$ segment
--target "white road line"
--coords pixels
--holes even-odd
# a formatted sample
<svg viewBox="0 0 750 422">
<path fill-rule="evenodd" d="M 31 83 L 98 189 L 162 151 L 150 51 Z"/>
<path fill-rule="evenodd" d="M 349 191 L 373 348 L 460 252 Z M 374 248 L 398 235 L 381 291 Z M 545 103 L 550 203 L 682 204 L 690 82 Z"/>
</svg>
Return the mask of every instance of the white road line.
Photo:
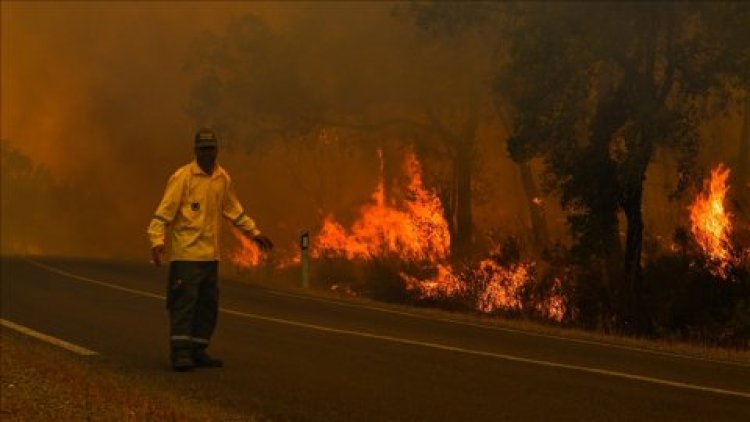
<svg viewBox="0 0 750 422">
<path fill-rule="evenodd" d="M 604 348 L 618 349 L 640 353 L 684 359 L 708 362 L 718 364 L 745 367 L 750 367 L 748 363 L 739 362 L 695 356 L 673 352 L 641 348 L 633 346 L 620 345 L 601 341 L 580 339 L 551 334 L 541 333 L 491 325 L 458 320 L 449 318 L 424 315 L 405 311 L 401 311 L 370 305 L 350 303 L 323 298 L 273 290 L 265 287 L 261 287 L 265 292 L 279 296 L 291 297 L 303 300 L 315 301 L 344 307 L 365 309 L 430 321 L 434 321 L 495 331 L 506 332 L 525 336 L 552 339 L 565 342 L 597 346 Z"/>
<path fill-rule="evenodd" d="M 25 260 L 30 263 L 41 268 L 53 273 L 73 279 L 90 283 L 117 290 L 139 295 L 159 299 L 165 299 L 165 297 L 160 295 L 155 294 L 139 290 L 123 287 L 116 284 L 101 281 L 85 277 L 61 270 L 51 266 L 26 258 Z"/>
<path fill-rule="evenodd" d="M 46 334 L 41 333 L 30 328 L 12 322 L 4 319 L 0 319 L 0 323 L 3 327 L 11 329 L 54 345 L 83 356 L 91 356 L 98 355 L 98 353 L 89 349 L 83 347 L 66 341 Z"/>
<path fill-rule="evenodd" d="M 571 343 L 591 345 L 640 353 L 684 359 L 708 362 L 718 364 L 745 367 L 750 367 L 747 363 L 708 358 L 671 352 L 640 348 L 632 346 L 621 345 L 592 340 L 579 339 L 550 334 L 538 333 L 516 329 L 457 320 L 449 318 L 429 316 L 370 305 L 348 303 L 329 299 L 277 291 L 267 288 L 261 287 L 265 292 L 279 296 L 292 297 L 303 300 L 308 300 L 331 304 L 342 307 L 359 308 L 431 321 L 443 322 L 470 327 L 517 334 L 525 336 L 552 339 Z M 64 271 L 30 259 L 26 258 L 28 262 L 54 273 L 75 279 L 101 285 L 126 292 L 139 294 L 163 300 L 165 297 L 143 291 L 137 291 L 114 284 L 103 284 L 99 281 Z"/>
<path fill-rule="evenodd" d="M 327 327 L 318 325 L 293 321 L 221 308 L 222 312 L 233 315 L 300 327 L 327 332 L 381 340 L 442 350 L 486 357 L 541 366 L 560 368 L 571 370 L 627 379 L 680 388 L 741 397 L 750 399 L 750 392 L 736 391 L 679 382 L 621 372 L 535 359 L 525 358 L 517 356 L 471 349 L 409 339 Z"/>
<path fill-rule="evenodd" d="M 347 335 L 435 349 L 491 358 L 540 366 L 565 369 L 569 370 L 661 385 L 696 391 L 713 393 L 750 399 L 750 391 L 736 391 L 699 385 L 633 374 L 590 367 L 521 357 L 517 356 L 452 346 L 403 338 L 335 328 L 255 314 L 220 307 L 221 312 L 231 315 L 309 329 L 324 332 Z M 27 260 L 31 263 L 52 272 L 69 278 L 142 296 L 151 298 L 166 299 L 163 296 L 135 289 L 126 288 L 106 282 L 76 275 L 32 260 Z"/>
</svg>

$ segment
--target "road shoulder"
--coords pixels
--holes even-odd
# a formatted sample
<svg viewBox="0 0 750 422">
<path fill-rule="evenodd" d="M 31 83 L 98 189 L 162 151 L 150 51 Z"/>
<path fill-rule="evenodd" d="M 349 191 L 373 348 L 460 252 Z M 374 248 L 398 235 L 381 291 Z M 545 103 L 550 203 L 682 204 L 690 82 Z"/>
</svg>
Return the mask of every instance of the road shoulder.
<svg viewBox="0 0 750 422">
<path fill-rule="evenodd" d="M 81 356 L 3 328 L 0 332 L 0 356 L 1 360 L 0 383 L 0 419 L 9 421 L 56 420 L 174 420 L 218 421 L 231 420 L 263 420 L 250 415 L 239 415 L 215 405 L 179 395 L 164 383 L 153 382 L 153 378 L 118 370 L 102 362 L 100 357 Z"/>
</svg>

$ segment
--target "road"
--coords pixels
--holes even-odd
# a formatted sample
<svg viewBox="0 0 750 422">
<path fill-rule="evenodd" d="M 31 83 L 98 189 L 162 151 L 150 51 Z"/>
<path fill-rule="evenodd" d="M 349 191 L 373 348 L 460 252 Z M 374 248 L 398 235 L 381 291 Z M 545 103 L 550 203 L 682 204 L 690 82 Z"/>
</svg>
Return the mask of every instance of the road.
<svg viewBox="0 0 750 422">
<path fill-rule="evenodd" d="M 163 299 L 167 271 L 142 264 L 44 258 L 2 258 L 2 318 L 98 352 L 96 358 L 145 376 L 174 377 L 176 388 L 188 388 L 208 399 L 248 412 L 260 412 L 274 420 L 373 421 L 398 420 L 681 420 L 750 420 L 750 365 L 706 360 L 439 319 L 271 290 L 222 279 L 220 283 L 222 308 L 211 351 L 225 360 L 225 367 L 180 374 L 168 371 L 167 317 Z"/>
</svg>

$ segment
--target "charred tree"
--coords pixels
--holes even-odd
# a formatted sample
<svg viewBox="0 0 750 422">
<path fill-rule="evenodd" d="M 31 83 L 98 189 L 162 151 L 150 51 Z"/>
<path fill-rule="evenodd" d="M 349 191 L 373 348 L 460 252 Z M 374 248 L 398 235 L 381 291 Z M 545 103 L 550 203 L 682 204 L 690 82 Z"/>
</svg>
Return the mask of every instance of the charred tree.
<svg viewBox="0 0 750 422">
<path fill-rule="evenodd" d="M 517 164 L 517 168 L 520 175 L 523 190 L 525 194 L 528 209 L 532 228 L 533 244 L 535 252 L 540 256 L 549 245 L 549 233 L 540 192 L 535 180 L 531 167 L 528 161 L 524 161 Z"/>
<path fill-rule="evenodd" d="M 736 165 L 736 183 L 741 211 L 745 214 L 747 219 L 750 219 L 750 93 L 747 93 L 745 98 L 742 128 Z"/>
<path fill-rule="evenodd" d="M 645 145 L 642 145 L 641 151 L 635 155 L 632 172 L 623 184 L 622 209 L 626 218 L 626 236 L 624 261 L 625 279 L 625 288 L 620 298 L 623 305 L 620 312 L 623 328 L 640 332 L 649 331 L 648 319 L 642 307 L 643 275 L 642 261 L 644 225 L 643 218 L 643 197 L 647 166 L 650 160 L 651 152 L 647 150 Z"/>
<path fill-rule="evenodd" d="M 455 205 L 455 214 L 454 219 L 456 228 L 455 233 L 456 237 L 452 241 L 452 255 L 455 260 L 460 260 L 468 256 L 471 250 L 473 238 L 472 194 L 473 150 L 474 143 L 472 138 L 469 142 L 459 142 L 454 161 L 455 182 L 454 186 L 455 190 L 454 195 L 456 199 Z"/>
<path fill-rule="evenodd" d="M 745 4 L 717 3 L 683 6 L 668 3 L 649 5 L 636 3 L 559 5 L 522 4 L 513 10 L 518 14 L 506 34 L 511 43 L 509 65 L 496 79 L 496 93 L 513 106 L 513 131 L 509 145 L 511 156 L 522 159 L 541 157 L 552 185 L 560 194 L 563 208 L 567 211 L 575 245 L 573 253 L 581 259 L 581 271 L 589 272 L 596 262 L 604 262 L 603 284 L 611 294 L 615 320 L 621 329 L 643 332 L 648 330 L 648 316 L 644 314 L 642 257 L 644 232 L 643 203 L 646 172 L 656 150 L 665 147 L 679 154 L 680 188 L 684 187 L 694 165 L 700 141 L 698 128 L 701 122 L 720 109 L 725 109 L 732 95 L 747 86 L 750 78 L 744 63 L 750 53 L 747 20 L 750 10 Z M 626 217 L 625 248 L 623 255 L 618 224 L 620 212 Z M 590 277 L 588 283 L 598 283 L 597 277 Z M 708 101 L 719 106 L 706 108 Z"/>
</svg>

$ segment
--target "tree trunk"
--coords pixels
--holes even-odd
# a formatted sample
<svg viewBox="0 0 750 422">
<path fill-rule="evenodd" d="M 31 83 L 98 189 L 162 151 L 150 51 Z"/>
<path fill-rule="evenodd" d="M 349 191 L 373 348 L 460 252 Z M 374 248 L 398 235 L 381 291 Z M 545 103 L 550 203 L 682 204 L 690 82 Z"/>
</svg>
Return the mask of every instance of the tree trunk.
<svg viewBox="0 0 750 422">
<path fill-rule="evenodd" d="M 532 173 L 531 168 L 528 162 L 523 162 L 518 164 L 518 168 L 521 178 L 522 184 L 525 194 L 531 222 L 533 235 L 534 248 L 537 255 L 541 254 L 549 244 L 549 234 L 544 213 L 544 209 L 540 200 L 540 195 Z"/>
<path fill-rule="evenodd" d="M 747 93 L 745 99 L 744 116 L 739 149 L 736 166 L 736 174 L 737 198 L 740 204 L 741 210 L 749 220 L 750 218 L 750 93 Z"/>
<path fill-rule="evenodd" d="M 397 143 L 389 140 L 383 143 L 381 147 L 380 154 L 381 175 L 383 183 L 385 204 L 389 204 L 396 200 L 396 191 L 395 187 L 399 186 L 399 176 L 401 172 L 401 168 L 402 158 Z"/>
<path fill-rule="evenodd" d="M 452 256 L 455 249 L 455 239 L 457 239 L 457 226 L 455 216 L 456 205 L 455 194 L 456 190 L 455 186 L 456 184 L 455 171 L 448 185 L 441 188 L 439 194 L 444 216 L 447 223 L 451 242 L 450 247 Z"/>
<path fill-rule="evenodd" d="M 627 221 L 627 232 L 626 237 L 625 262 L 626 291 L 622 292 L 624 294 L 623 301 L 624 308 L 620 312 L 625 329 L 641 332 L 647 329 L 646 325 L 647 319 L 641 305 L 642 287 L 642 256 L 643 234 L 644 227 L 642 211 L 645 174 L 640 173 L 635 180 L 631 181 L 626 188 L 623 204 L 623 208 Z"/>
<path fill-rule="evenodd" d="M 471 187 L 473 164 L 473 139 L 469 139 L 458 143 L 454 166 L 455 172 L 455 210 L 456 236 L 452 242 L 452 254 L 454 259 L 460 260 L 468 256 L 470 252 L 473 238 L 472 193 Z"/>
<path fill-rule="evenodd" d="M 591 145 L 585 156 L 581 157 L 584 179 L 590 184 L 589 189 L 583 192 L 582 198 L 588 209 L 589 219 L 585 228 L 579 228 L 580 242 L 593 257 L 598 257 L 603 263 L 600 299 L 600 324 L 607 331 L 616 317 L 624 282 L 622 271 L 623 256 L 619 233 L 620 184 L 617 175 L 617 165 L 610 155 L 610 147 L 612 138 L 619 128 L 627 121 L 628 113 L 624 105 L 624 93 L 622 84 L 616 91 L 604 96 L 599 106 L 592 126 Z"/>
</svg>

